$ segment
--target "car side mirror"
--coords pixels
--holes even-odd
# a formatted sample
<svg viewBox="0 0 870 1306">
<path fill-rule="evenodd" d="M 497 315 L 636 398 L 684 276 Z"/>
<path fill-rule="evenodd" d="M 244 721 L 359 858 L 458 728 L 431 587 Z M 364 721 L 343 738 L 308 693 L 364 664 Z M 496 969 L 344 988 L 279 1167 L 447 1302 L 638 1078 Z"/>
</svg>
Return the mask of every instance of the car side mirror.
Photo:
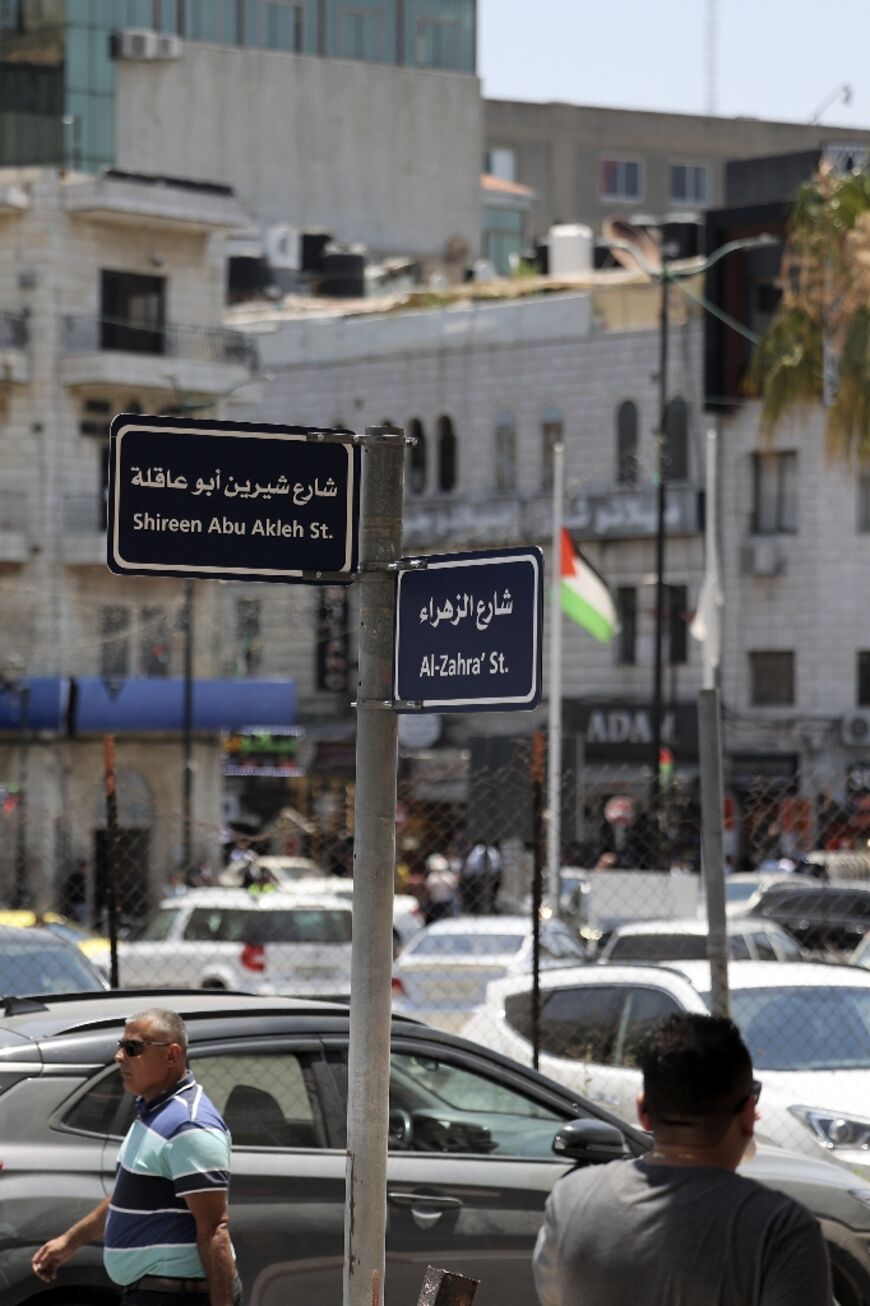
<svg viewBox="0 0 870 1306">
<path fill-rule="evenodd" d="M 625 1157 L 626 1152 L 624 1136 L 616 1126 L 594 1118 L 582 1118 L 570 1121 L 560 1128 L 553 1140 L 552 1150 L 555 1154 L 577 1162 L 590 1163 L 604 1163 Z"/>
</svg>

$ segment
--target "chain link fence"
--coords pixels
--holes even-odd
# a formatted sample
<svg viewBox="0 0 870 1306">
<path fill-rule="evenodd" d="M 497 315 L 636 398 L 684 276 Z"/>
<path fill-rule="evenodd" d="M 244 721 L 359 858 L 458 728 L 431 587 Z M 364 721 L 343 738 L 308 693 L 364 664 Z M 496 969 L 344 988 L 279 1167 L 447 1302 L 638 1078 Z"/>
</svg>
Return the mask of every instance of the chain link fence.
<svg viewBox="0 0 870 1306">
<path fill-rule="evenodd" d="M 394 989 L 394 1008 L 512 1055 L 633 1120 L 638 1076 L 633 1064 L 638 1040 L 654 1020 L 676 1009 L 703 1010 L 710 1004 L 697 775 L 664 774 L 657 810 L 649 809 L 650 779 L 639 767 L 589 768 L 562 773 L 562 843 L 558 903 L 553 902 L 545 859 L 542 783 L 530 740 L 518 742 L 509 766 L 489 766 L 485 750 L 465 750 L 445 767 L 434 753 L 404 757 L 398 787 Z M 178 868 L 185 818 L 181 793 L 156 824 L 124 794 L 124 768 L 120 768 L 118 826 L 94 829 L 92 859 L 67 859 L 50 911 L 1 911 L 0 990 L 7 995 L 96 987 L 112 978 L 112 892 L 115 900 L 117 982 L 123 989 L 217 989 L 347 1000 L 350 991 L 354 789 L 352 775 L 301 776 L 272 785 L 278 799 L 261 822 L 224 827 L 193 822 L 194 865 Z M 730 1002 L 765 1086 L 760 1130 L 776 1142 L 839 1156 L 870 1157 L 870 850 L 866 796 L 853 792 L 838 801 L 824 786 L 805 794 L 783 780 L 757 777 L 727 792 L 724 814 Z M 54 839 L 60 854 L 70 846 L 63 824 L 94 795 L 74 781 Z"/>
</svg>

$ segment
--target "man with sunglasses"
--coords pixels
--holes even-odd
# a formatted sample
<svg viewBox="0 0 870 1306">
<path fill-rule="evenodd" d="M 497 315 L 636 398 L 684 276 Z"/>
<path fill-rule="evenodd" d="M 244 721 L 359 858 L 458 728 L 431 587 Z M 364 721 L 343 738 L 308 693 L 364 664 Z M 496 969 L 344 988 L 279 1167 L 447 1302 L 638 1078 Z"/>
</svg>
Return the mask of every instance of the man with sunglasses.
<svg viewBox="0 0 870 1306">
<path fill-rule="evenodd" d="M 743 1156 L 751 1150 L 761 1084 L 752 1077 L 751 1057 L 734 1023 L 722 1018 L 681 1012 L 655 1025 L 636 1056 L 644 1080 L 637 1107 L 641 1125 L 654 1136 L 654 1149 L 642 1158 L 573 1170 L 557 1182 L 549 1198 L 534 1257 L 535 1281 L 542 1306 L 762 1306 L 832 1306 L 829 1266 L 820 1228 L 813 1216 L 794 1200 L 735 1172 Z"/>
<path fill-rule="evenodd" d="M 114 1190 L 97 1208 L 60 1236 L 44 1244 L 32 1257 L 33 1272 L 47 1283 L 55 1279 L 59 1267 L 83 1245 L 103 1239 L 106 1273 L 123 1288 L 122 1306 L 197 1306 L 238 1306 L 242 1296 L 228 1229 L 227 1195 L 229 1180 L 231 1139 L 222 1117 L 187 1068 L 187 1032 L 182 1018 L 168 1009 L 151 1009 L 127 1020 L 115 1057 L 125 1089 L 136 1096 L 137 1115 L 119 1150 Z"/>
</svg>

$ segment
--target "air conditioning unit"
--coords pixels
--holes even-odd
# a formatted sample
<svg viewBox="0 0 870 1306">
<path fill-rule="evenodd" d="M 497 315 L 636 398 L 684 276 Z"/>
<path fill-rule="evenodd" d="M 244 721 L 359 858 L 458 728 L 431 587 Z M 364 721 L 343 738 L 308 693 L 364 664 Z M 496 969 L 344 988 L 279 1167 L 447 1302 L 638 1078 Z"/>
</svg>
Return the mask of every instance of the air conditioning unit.
<svg viewBox="0 0 870 1306">
<path fill-rule="evenodd" d="M 841 724 L 841 741 L 844 745 L 864 747 L 870 746 L 870 713 L 857 713 L 843 717 Z"/>
<path fill-rule="evenodd" d="M 121 32 L 117 45 L 118 56 L 123 59 L 132 60 L 152 60 L 157 58 L 158 43 L 160 38 L 157 32 L 146 29 L 128 29 Z"/>
<path fill-rule="evenodd" d="M 183 54 L 183 41 L 177 34 L 157 34 L 157 50 L 154 58 L 162 60 L 176 60 L 181 58 Z"/>
<path fill-rule="evenodd" d="M 773 538 L 757 538 L 744 545 L 741 552 L 741 571 L 744 576 L 768 577 L 781 575 L 785 573 L 787 566 L 787 560 L 777 540 Z"/>
<path fill-rule="evenodd" d="M 299 270 L 300 260 L 300 239 L 298 229 L 284 223 L 273 225 L 267 228 L 264 235 L 264 252 L 266 260 L 270 267 L 291 270 Z"/>
</svg>

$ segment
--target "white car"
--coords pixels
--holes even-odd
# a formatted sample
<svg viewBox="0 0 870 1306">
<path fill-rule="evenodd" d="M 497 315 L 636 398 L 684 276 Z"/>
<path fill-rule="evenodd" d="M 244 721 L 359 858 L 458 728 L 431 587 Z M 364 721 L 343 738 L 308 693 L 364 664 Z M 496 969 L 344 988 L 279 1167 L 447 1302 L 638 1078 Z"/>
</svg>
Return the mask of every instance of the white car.
<svg viewBox="0 0 870 1306">
<path fill-rule="evenodd" d="M 288 894 L 277 890 L 253 894 L 245 890 L 211 888 L 190 890 L 182 896 L 164 899 L 155 914 L 127 941 L 119 945 L 119 975 L 121 987 L 191 987 L 238 990 L 265 995 L 293 995 L 347 999 L 350 993 L 352 908 L 347 899 L 340 896 Z"/>
<path fill-rule="evenodd" d="M 266 879 L 280 887 L 306 879 L 323 876 L 323 871 L 316 861 L 307 857 L 295 855 L 265 855 L 253 859 L 250 865 L 256 876 L 262 871 L 266 872 Z M 227 887 L 242 887 L 246 865 L 243 861 L 232 862 L 217 876 L 218 884 Z"/>
<path fill-rule="evenodd" d="M 394 956 L 424 928 L 424 919 L 418 900 L 412 894 L 393 894 L 393 928 Z M 354 888 L 354 879 L 346 877 L 319 875 L 289 881 L 281 885 L 282 891 L 293 894 L 322 895 L 336 897 L 352 903 Z"/>
<path fill-rule="evenodd" d="M 613 931 L 601 951 L 596 953 L 596 959 L 603 962 L 620 961 L 644 961 L 649 962 L 706 959 L 707 921 L 690 918 L 684 920 L 661 919 L 626 923 Z M 779 926 L 762 918 L 729 919 L 726 923 L 728 954 L 732 960 L 762 960 L 801 961 L 803 953 L 800 947 L 791 935 Z"/>
<path fill-rule="evenodd" d="M 750 1048 L 756 1073 L 763 1084 L 759 1137 L 783 1147 L 833 1159 L 870 1177 L 870 973 L 852 966 L 810 962 L 787 966 L 777 962 L 736 961 L 728 965 L 731 1011 Z M 630 1119 L 641 1078 L 633 1063 L 637 1043 L 653 1022 L 675 1011 L 707 1012 L 710 1001 L 710 968 L 708 962 L 688 961 L 668 965 L 612 964 L 546 972 L 541 975 L 540 1049 L 539 1070 Z M 460 1031 L 466 1037 L 531 1065 L 532 993 L 529 978 L 509 978 L 490 984 L 486 1001 Z"/>
<path fill-rule="evenodd" d="M 852 955 L 850 959 L 850 964 L 864 967 L 870 970 L 870 931 L 865 936 Z"/>
<path fill-rule="evenodd" d="M 493 916 L 446 918 L 432 923 L 400 952 L 393 969 L 393 1010 L 452 1032 L 458 1029 L 474 1008 L 485 1000 L 488 983 L 504 975 L 532 975 L 532 927 L 528 916 Z M 541 967 L 573 965 L 586 961 L 586 948 L 573 932 L 558 919 L 541 920 L 540 937 Z"/>
</svg>

